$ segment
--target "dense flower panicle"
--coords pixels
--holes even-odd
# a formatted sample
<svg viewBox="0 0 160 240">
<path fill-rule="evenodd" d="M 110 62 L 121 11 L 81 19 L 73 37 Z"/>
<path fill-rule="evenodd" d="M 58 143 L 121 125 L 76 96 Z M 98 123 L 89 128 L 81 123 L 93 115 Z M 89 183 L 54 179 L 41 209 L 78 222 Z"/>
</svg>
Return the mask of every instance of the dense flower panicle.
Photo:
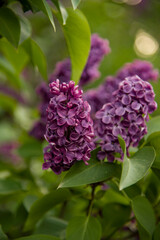
<svg viewBox="0 0 160 240">
<path fill-rule="evenodd" d="M 43 165 L 43 169 L 47 169 L 50 168 L 57 174 L 68 169 L 77 161 L 83 160 L 87 165 L 87 162 L 90 158 L 90 152 L 94 147 L 93 140 L 94 136 L 93 127 L 93 122 L 90 117 L 90 106 L 87 102 L 82 99 L 82 95 L 83 91 L 78 88 L 78 86 L 75 86 L 73 80 L 68 83 L 64 83 L 60 84 L 59 79 L 54 82 L 50 83 L 50 90 L 53 96 L 50 100 L 47 110 L 48 115 L 47 122 L 46 132 L 45 137 L 49 144 L 44 150 L 44 158 L 45 162 Z"/>
<path fill-rule="evenodd" d="M 118 78 L 122 80 L 127 77 L 137 75 L 142 79 L 145 81 L 154 81 L 158 80 L 158 76 L 159 74 L 158 70 L 154 69 L 152 64 L 149 62 L 140 60 L 136 60 L 131 63 L 128 63 L 123 66 L 118 72 L 116 76 Z"/>
<path fill-rule="evenodd" d="M 103 84 L 96 90 L 95 89 L 94 94 L 92 94 L 92 90 L 87 91 L 84 95 L 84 99 L 90 103 L 91 107 L 92 116 L 94 116 L 96 112 L 96 111 L 93 110 L 99 110 L 105 103 L 109 103 L 113 101 L 114 101 L 115 97 L 113 94 L 114 91 L 118 89 L 120 82 L 124 80 L 126 77 L 130 77 L 136 75 L 137 75 L 142 79 L 145 81 L 156 81 L 158 78 L 158 70 L 154 69 L 151 63 L 144 61 L 140 60 L 136 60 L 131 63 L 126 64 L 117 72 L 116 76 L 108 76 L 105 80 Z"/>
<path fill-rule="evenodd" d="M 91 38 L 91 47 L 89 56 L 85 67 L 83 72 L 81 76 L 79 85 L 82 86 L 96 79 L 100 76 L 100 71 L 99 73 L 98 68 L 105 55 L 107 55 L 110 51 L 109 43 L 108 40 L 103 39 L 98 36 L 97 34 L 93 34 Z M 50 77 L 50 82 L 54 81 L 57 79 L 59 79 L 61 83 L 64 82 L 68 83 L 70 81 L 71 77 L 71 64 L 70 59 L 66 59 L 62 61 L 57 63 L 56 66 L 55 70 L 51 76 Z"/>
<path fill-rule="evenodd" d="M 80 82 L 80 86 L 81 86 L 88 83 L 93 80 L 99 77 L 100 74 L 98 70 L 99 65 L 105 55 L 107 55 L 110 51 L 110 49 L 108 41 L 99 37 L 97 34 L 93 34 L 91 38 L 91 48 L 89 57 L 86 65 L 81 77 Z M 47 114 L 46 109 L 50 100 L 52 96 L 52 94 L 49 90 L 49 89 L 48 85 L 44 82 L 42 82 L 36 91 L 42 100 L 42 101 L 39 107 L 40 115 L 40 120 L 35 123 L 31 130 L 29 134 L 39 140 L 44 140 L 45 128 L 45 127 L 47 120 Z M 61 84 L 63 82 L 69 83 L 71 76 L 71 64 L 70 59 L 66 59 L 62 61 L 57 63 L 54 71 L 49 80 L 50 82 L 51 83 L 59 79 Z M 97 101 L 99 101 L 98 98 Z M 98 110 L 97 108 L 96 111 Z"/>
<path fill-rule="evenodd" d="M 150 114 L 156 110 L 157 105 L 154 99 L 154 92 L 150 83 L 144 81 L 135 75 L 135 76 L 127 78 L 119 84 L 118 90 L 114 92 L 115 99 L 112 103 L 108 103 L 103 106 L 101 110 L 96 113 L 96 117 L 98 120 L 96 124 L 96 132 L 99 137 L 101 144 L 102 152 L 99 153 L 99 158 L 102 159 L 107 155 L 109 161 L 114 160 L 114 153 L 119 153 L 122 157 L 122 151 L 119 144 L 117 136 L 120 135 L 122 136 L 126 143 L 127 151 L 131 145 L 133 146 L 137 146 L 139 142 L 147 132 L 147 129 L 145 121 L 148 121 L 149 117 L 148 114 Z"/>
</svg>

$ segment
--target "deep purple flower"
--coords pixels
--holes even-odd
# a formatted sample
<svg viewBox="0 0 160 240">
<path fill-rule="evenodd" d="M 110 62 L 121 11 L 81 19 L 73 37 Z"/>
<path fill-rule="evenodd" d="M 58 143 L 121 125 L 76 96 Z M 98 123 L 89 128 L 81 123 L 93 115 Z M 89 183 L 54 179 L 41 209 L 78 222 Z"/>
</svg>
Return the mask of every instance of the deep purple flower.
<svg viewBox="0 0 160 240">
<path fill-rule="evenodd" d="M 47 110 L 48 117 L 45 137 L 49 144 L 44 150 L 44 160 L 43 169 L 47 169 L 50 168 L 57 174 L 68 169 L 77 161 L 83 160 L 87 165 L 87 162 L 90 158 L 90 151 L 94 149 L 93 139 L 94 135 L 93 128 L 93 122 L 90 117 L 90 106 L 87 102 L 83 100 L 82 95 L 83 91 L 78 88 L 78 86 L 75 86 L 73 80 L 68 83 L 64 83 L 60 84 L 59 79 L 54 82 L 50 83 L 50 90 L 52 94 Z"/>
<path fill-rule="evenodd" d="M 144 81 L 135 75 L 135 76 L 127 78 L 119 84 L 118 90 L 113 93 L 115 99 L 112 103 L 108 103 L 103 106 L 101 110 L 96 113 L 96 117 L 98 120 L 96 123 L 96 132 L 102 142 L 100 143 L 102 150 L 99 154 L 99 158 L 103 160 L 105 153 L 110 161 L 114 160 L 114 154 L 119 153 L 122 157 L 122 151 L 119 144 L 117 136 L 120 135 L 122 136 L 126 143 L 127 151 L 131 145 L 135 147 L 147 132 L 146 122 L 149 118 L 148 114 L 150 114 L 156 110 L 157 105 L 154 99 L 155 95 L 152 87 L 149 83 Z"/>
<path fill-rule="evenodd" d="M 98 70 L 98 68 L 105 55 L 107 55 L 110 51 L 109 43 L 108 40 L 103 39 L 98 36 L 97 34 L 93 34 L 91 38 L 91 47 L 89 56 L 87 62 L 80 79 L 79 85 L 82 86 L 89 83 L 89 82 L 93 81 L 98 78 L 99 78 L 100 74 L 100 73 Z M 64 82 L 68 83 L 70 81 L 71 77 L 71 64 L 70 59 L 66 59 L 62 61 L 57 63 L 56 66 L 56 67 L 53 73 L 50 77 L 50 82 L 54 81 L 57 79 L 59 79 L 61 83 Z"/>
</svg>

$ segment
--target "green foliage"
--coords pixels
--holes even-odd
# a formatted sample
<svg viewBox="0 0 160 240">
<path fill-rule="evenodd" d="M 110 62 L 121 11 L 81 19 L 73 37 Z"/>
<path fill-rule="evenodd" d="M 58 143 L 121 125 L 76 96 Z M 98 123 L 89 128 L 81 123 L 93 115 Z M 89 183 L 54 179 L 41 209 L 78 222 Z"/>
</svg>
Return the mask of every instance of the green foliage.
<svg viewBox="0 0 160 240">
<path fill-rule="evenodd" d="M 128 158 L 126 155 L 126 150 L 125 143 L 123 139 L 119 138 L 120 143 L 124 153 L 123 165 L 122 169 L 122 173 L 120 181 L 120 190 L 121 190 L 137 182 L 144 177 L 147 172 L 153 163 L 153 162 L 155 158 L 155 153 L 154 148 L 150 147 L 145 147 L 138 151 L 132 158 Z"/>
<path fill-rule="evenodd" d="M 7 240 L 8 238 L 4 232 L 3 231 L 1 225 L 0 226 L 0 239 L 3 240 Z"/>
<path fill-rule="evenodd" d="M 59 238 L 47 235 L 36 235 L 32 236 L 23 237 L 16 239 L 17 240 L 61 240 Z"/>
<path fill-rule="evenodd" d="M 19 42 L 20 36 L 20 25 L 19 20 L 15 13 L 10 9 L 5 7 L 1 8 L 0 9 L 0 23 L 1 21 L 0 28 L 0 33 L 5 37 L 14 45 L 17 47 Z"/>
<path fill-rule="evenodd" d="M 68 17 L 68 15 L 67 11 L 63 5 L 59 0 L 51 0 L 55 5 L 59 12 L 60 12 L 64 26 L 66 23 L 66 21 Z"/>
<path fill-rule="evenodd" d="M 155 223 L 156 221 L 154 212 L 151 204 L 145 197 L 141 196 L 138 196 L 132 200 L 132 205 L 133 211 L 138 221 L 148 233 L 149 233 L 151 237 L 153 233 L 155 228 Z"/>
<path fill-rule="evenodd" d="M 70 194 L 68 190 L 64 190 L 60 189 L 59 190 L 55 190 L 34 202 L 30 210 L 29 215 L 25 224 L 25 226 L 24 230 L 27 231 L 33 229 L 38 220 L 48 211 L 56 205 L 67 200 L 70 196 Z"/>
<path fill-rule="evenodd" d="M 46 59 L 42 51 L 38 45 L 33 40 L 29 38 L 30 39 L 25 40 L 21 45 L 21 46 L 26 52 L 30 57 L 31 61 L 32 61 L 33 65 L 38 67 L 39 71 L 45 80 L 47 80 L 47 66 Z"/>
<path fill-rule="evenodd" d="M 35 0 L 33 1 L 29 0 L 30 5 L 34 8 L 36 8 L 44 13 L 49 19 L 54 29 L 54 31 L 56 30 L 53 18 L 52 12 L 50 7 L 48 3 L 46 2 L 48 1 L 42 0 Z"/>
<path fill-rule="evenodd" d="M 72 74 L 71 79 L 77 84 L 84 68 L 87 61 L 88 56 L 90 48 L 90 37 L 91 39 L 89 25 L 86 18 L 81 11 L 77 10 L 73 11 L 72 9 L 68 9 L 67 11 L 68 13 L 68 17 L 65 25 L 62 25 L 65 38 L 67 43 L 72 65 Z"/>
<path fill-rule="evenodd" d="M 74 10 L 75 9 L 77 8 L 81 0 L 71 0 Z"/>
<path fill-rule="evenodd" d="M 73 218 L 69 223 L 67 229 L 67 240 L 75 240 L 73 239 L 82 240 L 91 240 L 89 239 L 96 240 L 100 240 L 101 232 L 101 226 L 97 219 L 96 219 L 92 217 L 75 217 L 77 218 Z"/>
<path fill-rule="evenodd" d="M 11 179 L 0 179 L 0 195 L 7 195 L 11 194 L 16 193 L 19 191 L 22 191 L 23 190 L 22 186 L 18 181 Z"/>
</svg>

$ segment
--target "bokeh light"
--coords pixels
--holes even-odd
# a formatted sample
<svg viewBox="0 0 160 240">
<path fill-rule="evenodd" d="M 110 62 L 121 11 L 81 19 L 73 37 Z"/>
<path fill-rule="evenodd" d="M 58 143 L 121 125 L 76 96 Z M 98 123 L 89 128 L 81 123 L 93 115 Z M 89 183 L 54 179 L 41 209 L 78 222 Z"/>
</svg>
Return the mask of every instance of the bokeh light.
<svg viewBox="0 0 160 240">
<path fill-rule="evenodd" d="M 157 41 L 154 37 L 143 30 L 139 30 L 137 34 L 136 35 L 134 46 L 134 49 L 137 55 L 145 58 L 149 57 L 153 55 L 158 51 L 159 47 L 159 45 Z"/>
</svg>

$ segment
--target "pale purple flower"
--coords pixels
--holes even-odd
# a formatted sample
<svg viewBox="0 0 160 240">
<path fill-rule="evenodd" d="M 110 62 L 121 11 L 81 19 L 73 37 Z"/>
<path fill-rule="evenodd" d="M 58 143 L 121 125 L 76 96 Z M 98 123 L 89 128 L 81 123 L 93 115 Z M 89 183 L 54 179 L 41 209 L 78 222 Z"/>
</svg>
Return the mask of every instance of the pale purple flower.
<svg viewBox="0 0 160 240">
<path fill-rule="evenodd" d="M 68 83 L 60 83 L 58 79 L 54 82 L 50 83 L 50 89 L 52 96 L 49 103 L 47 110 L 48 117 L 45 137 L 49 144 L 44 150 L 44 160 L 43 169 L 47 169 L 50 168 L 57 174 L 68 169 L 77 161 L 83 160 L 86 165 L 90 157 L 90 152 L 94 147 L 93 140 L 94 136 L 93 127 L 93 122 L 90 117 L 90 106 L 87 102 L 83 100 L 82 95 L 83 91 L 78 88 L 78 86 L 75 86 L 73 80 Z"/>
<path fill-rule="evenodd" d="M 126 64 L 117 72 L 116 76 L 108 76 L 100 87 L 93 91 L 94 90 L 88 90 L 84 95 L 84 99 L 90 103 L 91 107 L 91 111 L 93 119 L 96 112 L 97 111 L 106 103 L 109 103 L 115 100 L 115 95 L 113 95 L 113 92 L 118 89 L 120 82 L 124 80 L 127 77 L 138 75 L 142 80 L 147 81 L 155 81 L 157 80 L 159 75 L 158 70 L 154 69 L 152 64 L 149 62 L 140 60 L 136 60 L 131 63 Z"/>
<path fill-rule="evenodd" d="M 113 102 L 105 104 L 96 114 L 97 121 L 95 125 L 96 133 L 101 141 L 100 146 L 101 144 L 102 152 L 99 153 L 99 158 L 102 159 L 107 155 L 109 161 L 114 160 L 114 154 L 118 153 L 123 156 L 118 140 L 118 135 L 122 136 L 126 143 L 127 151 L 131 145 L 135 147 L 147 132 L 146 122 L 149 118 L 149 114 L 156 110 L 157 105 L 154 99 L 155 95 L 152 87 L 149 83 L 144 81 L 135 75 L 136 76 L 126 78 L 119 85 L 118 90 L 113 93 L 115 98 Z"/>
</svg>

